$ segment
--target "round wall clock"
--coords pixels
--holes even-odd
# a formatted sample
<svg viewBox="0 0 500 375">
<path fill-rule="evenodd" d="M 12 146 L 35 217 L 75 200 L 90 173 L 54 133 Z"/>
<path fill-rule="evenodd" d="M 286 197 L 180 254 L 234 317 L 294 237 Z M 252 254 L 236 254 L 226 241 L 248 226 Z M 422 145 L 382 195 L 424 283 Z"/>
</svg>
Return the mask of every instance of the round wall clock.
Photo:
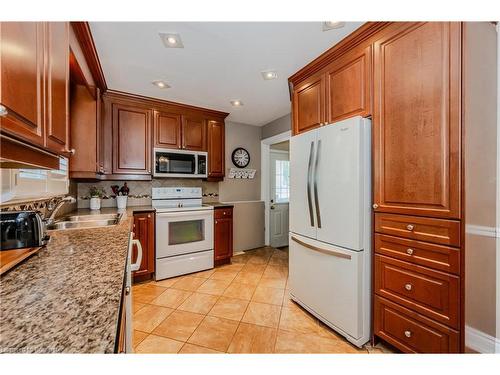
<svg viewBox="0 0 500 375">
<path fill-rule="evenodd" d="M 248 166 L 250 161 L 250 155 L 249 153 L 246 149 L 239 147 L 232 152 L 232 156 L 231 156 L 233 164 L 237 167 L 240 168 L 244 168 Z"/>
</svg>

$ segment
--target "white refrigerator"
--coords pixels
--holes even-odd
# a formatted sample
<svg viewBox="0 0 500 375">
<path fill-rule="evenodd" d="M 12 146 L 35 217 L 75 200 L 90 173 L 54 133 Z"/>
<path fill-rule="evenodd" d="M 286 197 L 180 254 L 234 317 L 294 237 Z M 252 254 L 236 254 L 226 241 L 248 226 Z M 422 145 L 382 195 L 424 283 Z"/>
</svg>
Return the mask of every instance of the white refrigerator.
<svg viewBox="0 0 500 375">
<path fill-rule="evenodd" d="M 291 297 L 320 320 L 345 337 L 351 342 L 360 347 L 370 339 L 371 240 L 371 121 L 358 116 L 341 121 L 292 137 L 290 145 L 290 206 L 289 279 Z"/>
</svg>

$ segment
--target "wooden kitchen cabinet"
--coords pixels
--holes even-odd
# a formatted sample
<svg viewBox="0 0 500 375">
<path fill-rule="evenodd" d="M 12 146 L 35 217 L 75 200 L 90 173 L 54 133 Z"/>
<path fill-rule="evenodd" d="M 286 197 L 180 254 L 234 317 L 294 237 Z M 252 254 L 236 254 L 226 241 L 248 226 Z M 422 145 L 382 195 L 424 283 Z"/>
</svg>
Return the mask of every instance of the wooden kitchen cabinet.
<svg viewBox="0 0 500 375">
<path fill-rule="evenodd" d="M 68 153 L 69 106 L 68 102 L 69 62 L 69 27 L 67 22 L 1 22 L 0 27 L 0 73 L 1 77 L 0 100 L 4 114 L 0 118 L 0 128 L 2 133 L 39 147 L 44 150 L 59 154 L 64 154 Z"/>
<path fill-rule="evenodd" d="M 383 212 L 456 219 L 460 218 L 461 155 L 461 97 L 460 93 L 461 67 L 461 27 L 459 23 L 439 22 L 422 23 L 397 23 L 389 27 L 384 34 L 374 45 L 374 110 L 373 116 L 374 202 L 377 212 Z"/>
<path fill-rule="evenodd" d="M 233 253 L 233 207 L 216 207 L 214 210 L 214 261 L 215 265 L 219 265 L 229 263 Z"/>
<path fill-rule="evenodd" d="M 356 48 L 337 59 L 327 67 L 326 74 L 327 97 L 326 101 L 327 111 L 327 122 L 330 123 L 342 120 L 351 117 L 359 115 L 365 117 L 371 114 L 371 46 L 366 47 L 364 45 Z"/>
<path fill-rule="evenodd" d="M 143 252 L 142 255 L 142 261 L 139 270 L 133 273 L 134 281 L 137 281 L 150 278 L 155 271 L 155 212 L 143 212 L 141 213 L 134 213 L 134 221 L 133 228 L 134 238 L 139 240 L 141 244 Z M 137 259 L 137 248 L 134 244 L 132 255 L 132 263 L 135 263 Z"/>
<path fill-rule="evenodd" d="M 159 111 L 154 111 L 154 147 L 174 149 L 180 149 L 182 146 L 182 138 L 181 133 L 182 127 L 181 114 L 170 113 Z"/>
<path fill-rule="evenodd" d="M 112 141 L 113 146 L 112 155 L 112 168 L 113 174 L 151 175 L 151 142 L 152 114 L 151 110 L 140 107 L 127 104 L 117 103 L 112 103 Z"/>
<path fill-rule="evenodd" d="M 187 114 L 182 116 L 182 148 L 187 150 L 198 151 L 206 151 L 206 135 L 207 131 L 206 126 L 206 122 L 204 118 L 200 116 Z"/>
<path fill-rule="evenodd" d="M 48 55 L 47 62 L 47 71 L 46 86 L 47 92 L 46 96 L 47 100 L 46 117 L 46 147 L 50 150 L 58 154 L 62 154 L 69 151 L 69 42 L 69 23 L 65 22 L 49 22 L 47 25 L 47 35 L 46 46 Z"/>
<path fill-rule="evenodd" d="M 216 179 L 223 180 L 225 169 L 225 126 L 224 121 L 209 120 L 207 125 L 208 147 L 208 177 L 211 179 Z"/>
<path fill-rule="evenodd" d="M 326 91 L 324 86 L 326 86 L 324 73 L 321 73 L 307 79 L 296 87 L 293 92 L 292 104 L 293 118 L 293 134 L 296 135 L 309 130 L 319 127 L 326 121 L 325 100 Z"/>
</svg>

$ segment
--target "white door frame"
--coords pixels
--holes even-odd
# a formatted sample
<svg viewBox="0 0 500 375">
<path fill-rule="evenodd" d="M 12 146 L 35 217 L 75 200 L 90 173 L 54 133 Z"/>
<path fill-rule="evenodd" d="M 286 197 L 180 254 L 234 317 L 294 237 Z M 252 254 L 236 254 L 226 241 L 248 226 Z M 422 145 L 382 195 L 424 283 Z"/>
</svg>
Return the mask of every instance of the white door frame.
<svg viewBox="0 0 500 375">
<path fill-rule="evenodd" d="M 270 146 L 273 144 L 285 141 L 290 140 L 291 136 L 291 130 L 261 140 L 261 199 L 265 204 L 265 245 L 269 246 L 270 242 L 269 219 L 269 212 L 270 182 L 269 178 L 270 168 Z"/>
</svg>

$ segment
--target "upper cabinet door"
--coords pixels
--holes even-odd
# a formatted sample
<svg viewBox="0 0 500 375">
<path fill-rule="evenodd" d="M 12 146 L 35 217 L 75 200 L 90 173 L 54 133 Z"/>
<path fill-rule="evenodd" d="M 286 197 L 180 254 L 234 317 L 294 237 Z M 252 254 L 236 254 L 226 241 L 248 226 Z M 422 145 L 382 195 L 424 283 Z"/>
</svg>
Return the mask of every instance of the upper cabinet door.
<svg viewBox="0 0 500 375">
<path fill-rule="evenodd" d="M 206 123 L 204 119 L 196 116 L 184 115 L 182 118 L 182 148 L 184 149 L 196 151 L 206 151 Z"/>
<path fill-rule="evenodd" d="M 154 147 L 173 148 L 182 148 L 181 129 L 181 115 L 168 113 L 159 111 L 154 111 Z"/>
<path fill-rule="evenodd" d="M 134 174 L 144 175 L 151 174 L 151 110 L 123 104 L 118 104 L 114 103 L 112 112 L 113 152 L 113 174 Z"/>
<path fill-rule="evenodd" d="M 370 98 L 371 86 L 370 74 L 371 70 L 371 46 L 353 49 L 330 64 L 326 72 L 327 88 L 327 99 L 328 121 L 330 123 L 358 115 L 365 117 L 371 114 L 371 100 Z"/>
<path fill-rule="evenodd" d="M 223 121 L 208 120 L 208 153 L 209 157 L 208 170 L 208 177 L 216 178 L 220 178 L 224 177 L 225 167 L 225 126 Z"/>
<path fill-rule="evenodd" d="M 325 76 L 323 73 L 312 77 L 301 83 L 294 89 L 292 106 L 293 108 L 293 132 L 295 135 L 321 126 L 325 120 Z"/>
<path fill-rule="evenodd" d="M 69 136 L 69 24 L 66 22 L 49 22 L 47 25 L 47 34 L 46 43 L 47 55 L 46 88 L 47 92 L 46 99 L 46 147 L 57 153 L 68 152 Z"/>
<path fill-rule="evenodd" d="M 374 203 L 377 211 L 436 217 L 460 218 L 460 184 L 461 124 L 460 119 L 461 29 L 459 23 L 428 22 L 428 23 L 394 24 L 387 29 L 382 38 L 374 43 L 374 112 L 373 121 L 374 151 Z"/>
<path fill-rule="evenodd" d="M 40 146 L 44 146 L 43 99 L 44 41 L 44 34 L 45 24 L 32 22 L 0 22 L 0 104 L 5 107 L 8 112 L 7 116 L 0 117 L 1 130 Z"/>
</svg>

